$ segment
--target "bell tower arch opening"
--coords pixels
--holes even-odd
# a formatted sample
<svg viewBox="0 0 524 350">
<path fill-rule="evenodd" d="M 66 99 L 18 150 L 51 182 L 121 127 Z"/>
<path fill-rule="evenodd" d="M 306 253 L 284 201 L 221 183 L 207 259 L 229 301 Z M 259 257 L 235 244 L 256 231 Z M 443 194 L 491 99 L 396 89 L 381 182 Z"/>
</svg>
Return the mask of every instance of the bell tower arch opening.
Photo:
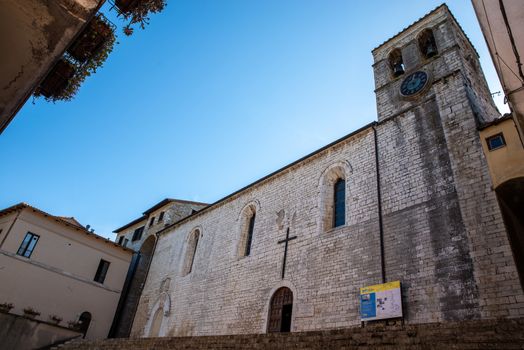
<svg viewBox="0 0 524 350">
<path fill-rule="evenodd" d="M 424 58 L 428 59 L 433 57 L 438 54 L 437 46 L 433 32 L 431 28 L 425 28 L 422 32 L 418 37 L 418 42 L 419 48 Z"/>
<path fill-rule="evenodd" d="M 396 48 L 389 54 L 388 59 L 391 70 L 393 77 L 398 77 L 404 74 L 405 70 L 404 64 L 403 62 L 402 53 L 400 49 Z"/>
</svg>

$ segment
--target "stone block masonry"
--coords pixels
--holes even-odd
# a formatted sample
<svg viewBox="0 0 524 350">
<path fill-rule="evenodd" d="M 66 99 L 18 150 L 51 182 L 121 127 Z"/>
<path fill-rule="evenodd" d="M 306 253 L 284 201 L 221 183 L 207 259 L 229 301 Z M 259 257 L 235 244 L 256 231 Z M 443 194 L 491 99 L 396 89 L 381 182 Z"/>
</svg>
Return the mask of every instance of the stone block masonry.
<svg viewBox="0 0 524 350">
<path fill-rule="evenodd" d="M 359 326 L 359 288 L 385 281 L 401 280 L 405 323 L 410 324 L 487 319 L 524 316 L 524 300 L 499 207 L 489 177 L 477 130 L 478 124 L 496 116 L 483 75 L 473 73 L 470 61 L 478 62 L 476 53 L 446 6 L 441 6 L 374 50 L 378 121 L 359 130 L 190 216 L 160 231 L 154 256 L 132 329 L 132 337 L 163 336 L 199 336 L 266 333 L 272 295 L 281 287 L 289 288 L 293 294 L 291 332 L 299 332 Z M 343 225 L 333 228 L 332 186 L 337 179 L 345 179 L 345 219 Z M 427 73 L 428 85 L 413 97 L 400 96 L 399 88 L 406 75 L 421 70 Z M 439 52 L 435 57 L 425 58 L 418 52 L 417 37 L 422 30 L 432 30 Z M 247 207 L 256 214 L 250 255 L 243 256 L 238 244 L 244 244 L 245 211 Z M 389 51 L 398 47 L 405 56 L 406 74 L 395 78 L 387 61 Z M 284 238 L 288 229 L 297 238 L 289 243 L 284 280 L 281 277 L 284 247 L 276 242 Z"/>
<path fill-rule="evenodd" d="M 116 230 L 117 234 L 117 241 L 124 242 L 129 242 L 128 247 L 136 251 L 131 268 L 134 272 L 129 284 L 128 291 L 122 301 L 121 299 L 122 307 L 119 313 L 118 311 L 113 325 L 109 337 L 129 337 L 133 321 L 148 272 L 150 259 L 152 255 L 156 238 L 156 233 L 166 226 L 184 218 L 201 209 L 207 204 L 167 198 L 157 204 L 143 213 L 142 217 L 121 228 Z M 142 232 L 140 237 L 135 237 L 135 231 L 141 227 Z"/>
<path fill-rule="evenodd" d="M 273 350 L 278 349 L 285 350 L 289 349 L 300 350 L 345 350 L 388 349 L 392 350 L 465 349 L 521 349 L 524 342 L 524 319 L 519 319 L 507 320 L 473 321 L 411 325 L 394 324 L 390 325 L 379 324 L 347 329 L 311 332 L 260 334 L 232 335 L 222 336 L 146 338 L 133 340 L 129 339 L 116 339 L 92 342 L 84 341 L 75 341 L 59 348 L 66 350 L 133 350 L 166 349 L 183 350 L 226 349 L 230 350 L 241 349 Z"/>
</svg>

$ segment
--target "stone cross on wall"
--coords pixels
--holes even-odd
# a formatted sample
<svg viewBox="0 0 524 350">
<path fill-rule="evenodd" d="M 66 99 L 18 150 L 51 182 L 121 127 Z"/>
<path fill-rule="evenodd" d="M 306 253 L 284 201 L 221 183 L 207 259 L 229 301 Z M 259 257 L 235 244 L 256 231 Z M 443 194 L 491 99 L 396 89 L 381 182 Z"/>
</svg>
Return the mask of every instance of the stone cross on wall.
<svg viewBox="0 0 524 350">
<path fill-rule="evenodd" d="M 284 279 L 285 275 L 285 271 L 287 255 L 288 247 L 288 242 L 297 238 L 297 236 L 289 237 L 289 233 L 290 233 L 289 227 L 288 226 L 286 233 L 286 238 L 282 240 L 278 241 L 278 244 L 285 243 L 285 246 L 283 260 L 281 274 L 282 279 Z"/>
</svg>

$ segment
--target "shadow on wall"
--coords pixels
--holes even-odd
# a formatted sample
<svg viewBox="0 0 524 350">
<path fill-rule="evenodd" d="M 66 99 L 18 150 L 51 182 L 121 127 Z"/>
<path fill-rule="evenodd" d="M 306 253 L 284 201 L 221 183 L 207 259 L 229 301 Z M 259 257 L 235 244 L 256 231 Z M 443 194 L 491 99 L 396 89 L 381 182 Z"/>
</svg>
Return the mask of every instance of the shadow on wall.
<svg viewBox="0 0 524 350">
<path fill-rule="evenodd" d="M 75 338 L 83 336 L 80 332 L 70 329 L 50 324 L 42 321 L 29 319 L 18 315 L 0 313 L 0 347 L 3 349 L 18 350 L 37 349 L 60 343 Z"/>
<path fill-rule="evenodd" d="M 496 188 L 496 192 L 507 230 L 519 276 L 522 288 L 524 289 L 524 203 L 524 177 L 520 177 L 505 182 Z"/>
</svg>

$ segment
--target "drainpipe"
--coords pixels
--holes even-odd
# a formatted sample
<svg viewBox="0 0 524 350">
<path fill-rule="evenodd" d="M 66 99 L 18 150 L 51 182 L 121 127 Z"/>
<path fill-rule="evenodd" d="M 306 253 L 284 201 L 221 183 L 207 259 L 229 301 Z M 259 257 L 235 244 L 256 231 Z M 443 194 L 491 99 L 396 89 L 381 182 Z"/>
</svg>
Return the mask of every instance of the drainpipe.
<svg viewBox="0 0 524 350">
<path fill-rule="evenodd" d="M 515 62 L 518 69 L 519 79 L 521 83 L 521 86 L 511 91 L 505 91 L 505 100 L 509 103 L 510 109 L 513 115 L 513 119 L 517 127 L 518 134 L 522 145 L 524 145 L 524 131 L 520 125 L 517 119 L 517 113 L 513 107 L 513 101 L 509 99 L 511 95 L 522 90 L 524 87 L 524 74 L 522 68 L 523 64 L 520 57 L 515 41 L 511 26 L 508 19 L 503 0 L 499 0 L 499 6 L 504 22 L 511 46 L 513 52 L 515 57 Z M 498 55 L 497 51 L 495 55 Z"/>
<path fill-rule="evenodd" d="M 518 73 L 520 77 L 521 83 L 523 83 L 524 85 L 524 74 L 522 70 L 523 65 L 521 61 L 520 57 L 515 41 L 512 31 L 511 26 L 507 17 L 507 15 L 503 1 L 504 0 L 499 0 L 499 5 L 500 9 L 504 22 L 508 35 L 515 58 L 518 69 Z"/>
<path fill-rule="evenodd" d="M 382 201 L 380 181 L 380 171 L 379 160 L 378 137 L 376 128 L 376 124 L 372 126 L 373 130 L 374 137 L 375 153 L 376 181 L 377 185 L 377 193 L 379 228 L 380 253 L 381 271 L 381 279 L 382 283 L 386 282 L 385 264 L 384 253 L 384 233 L 383 224 Z"/>
<path fill-rule="evenodd" d="M 3 245 L 11 230 L 14 225 L 19 217 L 23 209 L 22 207 L 22 209 L 18 209 L 18 210 L 17 214 L 15 218 L 11 224 L 6 232 L 6 233 L 2 240 L 0 244 L 0 248 L 2 248 Z"/>
</svg>

